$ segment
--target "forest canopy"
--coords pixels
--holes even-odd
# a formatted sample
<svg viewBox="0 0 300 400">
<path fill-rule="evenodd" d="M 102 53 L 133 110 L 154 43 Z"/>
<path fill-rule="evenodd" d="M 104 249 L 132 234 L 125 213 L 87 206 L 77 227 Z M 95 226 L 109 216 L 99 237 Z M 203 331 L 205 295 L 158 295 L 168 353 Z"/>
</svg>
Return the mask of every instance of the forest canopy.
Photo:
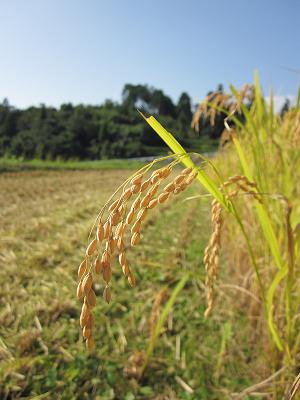
<svg viewBox="0 0 300 400">
<path fill-rule="evenodd" d="M 74 105 L 70 103 L 63 104 L 58 108 L 43 105 L 30 107 L 22 110 L 13 107 L 6 98 L 0 104 L 0 157 L 21 157 L 27 159 L 75 159 L 84 160 L 88 159 L 127 158 L 159 155 L 165 151 L 165 146 L 161 140 L 142 119 L 136 109 L 140 109 L 147 113 L 158 116 L 160 121 L 177 137 L 188 150 L 199 149 L 204 152 L 210 149 L 223 130 L 223 121 L 222 117 L 212 128 L 208 120 L 202 119 L 201 136 L 191 129 L 191 122 L 194 109 L 189 95 L 185 91 L 181 94 L 176 104 L 162 90 L 144 85 L 125 84 L 122 93 L 122 100 L 118 103 L 107 99 L 102 105 Z M 223 90 L 220 84 L 217 90 Z"/>
</svg>

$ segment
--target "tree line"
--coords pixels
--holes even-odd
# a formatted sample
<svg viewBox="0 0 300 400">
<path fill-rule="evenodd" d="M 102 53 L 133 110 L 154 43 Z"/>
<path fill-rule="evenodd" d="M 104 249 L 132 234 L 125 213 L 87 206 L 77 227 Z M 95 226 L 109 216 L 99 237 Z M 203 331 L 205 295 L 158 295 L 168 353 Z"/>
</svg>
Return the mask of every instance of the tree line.
<svg viewBox="0 0 300 400">
<path fill-rule="evenodd" d="M 138 85 L 126 84 L 123 89 L 121 102 L 115 102 L 107 99 L 102 105 L 74 105 L 70 103 L 63 104 L 58 108 L 47 106 L 43 104 L 37 107 L 30 107 L 26 109 L 18 109 L 9 104 L 6 98 L 0 105 L 0 156 L 47 159 L 97 159 L 137 157 L 160 154 L 166 148 L 161 140 L 144 121 L 136 110 L 140 109 L 147 113 L 158 116 L 161 123 L 169 129 L 181 142 L 188 149 L 194 148 L 200 149 L 204 139 L 217 139 L 223 129 L 222 119 L 213 126 L 203 117 L 200 137 L 191 128 L 191 122 L 194 109 L 189 95 L 184 91 L 176 104 L 161 90 L 145 85 Z"/>
</svg>

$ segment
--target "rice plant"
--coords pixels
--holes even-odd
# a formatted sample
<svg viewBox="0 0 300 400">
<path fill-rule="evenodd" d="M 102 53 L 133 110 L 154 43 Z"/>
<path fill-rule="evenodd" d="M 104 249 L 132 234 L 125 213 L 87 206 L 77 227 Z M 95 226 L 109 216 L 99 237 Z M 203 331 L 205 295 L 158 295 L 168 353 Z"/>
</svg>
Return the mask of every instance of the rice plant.
<svg viewBox="0 0 300 400">
<path fill-rule="evenodd" d="M 257 74 L 255 86 L 247 86 L 240 92 L 231 86 L 231 96 L 210 98 L 198 110 L 193 121 L 195 127 L 201 113 L 208 114 L 212 122 L 217 112 L 227 112 L 228 116 L 225 122 L 226 130 L 230 143 L 213 161 L 198 155 L 204 163 L 198 166 L 170 132 L 165 129 L 153 116 L 146 117 L 142 114 L 146 121 L 165 142 L 174 154 L 153 162 L 128 178 L 106 203 L 97 217 L 86 252 L 86 257 L 79 268 L 78 297 L 84 299 L 80 323 L 89 349 L 93 347 L 92 332 L 93 323 L 92 312 L 95 298 L 92 287 L 96 275 L 101 273 L 105 283 L 104 298 L 108 303 L 111 299 L 111 259 L 116 250 L 119 254 L 119 263 L 130 285 L 134 286 L 136 282 L 127 260 L 127 246 L 134 247 L 140 241 L 143 221 L 149 211 L 185 189 L 194 179 L 200 184 L 198 196 L 194 196 L 190 201 L 199 201 L 208 194 L 212 200 L 212 235 L 204 255 L 204 264 L 206 271 L 207 308 L 204 316 L 209 316 L 216 305 L 215 294 L 218 290 L 218 271 L 222 266 L 219 260 L 222 241 L 225 263 L 238 283 L 239 289 L 249 294 L 249 303 L 253 298 L 260 306 L 255 315 L 262 323 L 259 328 L 272 375 L 264 384 L 277 398 L 281 398 L 287 384 L 293 377 L 297 368 L 300 341 L 298 312 L 300 300 L 299 293 L 299 237 L 300 213 L 298 184 L 300 176 L 300 99 L 293 109 L 281 117 L 274 113 L 273 102 L 267 105 L 261 91 Z M 174 290 L 174 294 L 163 310 L 154 330 L 147 354 L 141 363 L 140 375 L 145 370 L 161 328 L 169 311 L 186 281 L 186 276 Z M 185 168 L 173 180 L 166 184 L 161 193 L 156 194 L 176 165 L 182 163 Z M 124 233 L 132 223 L 130 244 L 126 245 L 123 239 Z M 147 175 L 153 166 L 167 160 L 168 164 Z M 224 105 L 234 99 L 233 106 L 225 109 Z M 105 222 L 101 219 L 107 211 Z M 240 257 L 239 264 L 234 261 Z"/>
</svg>

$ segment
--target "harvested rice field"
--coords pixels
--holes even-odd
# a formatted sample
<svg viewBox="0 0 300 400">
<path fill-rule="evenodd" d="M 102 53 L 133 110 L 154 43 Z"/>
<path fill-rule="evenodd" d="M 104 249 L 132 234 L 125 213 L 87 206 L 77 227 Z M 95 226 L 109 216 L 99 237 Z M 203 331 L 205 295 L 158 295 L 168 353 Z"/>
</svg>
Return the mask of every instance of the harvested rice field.
<svg viewBox="0 0 300 400">
<path fill-rule="evenodd" d="M 112 299 L 109 305 L 102 298 L 104 285 L 100 278 L 94 284 L 97 301 L 95 309 L 94 350 L 90 353 L 86 350 L 79 323 L 82 302 L 76 298 L 77 270 L 85 252 L 89 230 L 100 208 L 119 185 L 134 172 L 130 170 L 90 171 L 40 171 L 7 172 L 0 175 L 1 226 L 0 273 L 1 290 L 0 299 L 0 399 L 118 399 L 122 400 L 145 399 L 231 399 L 232 393 L 250 385 L 258 371 L 253 371 L 248 361 L 258 356 L 249 350 L 247 343 L 255 339 L 242 314 L 237 315 L 232 307 L 227 307 L 232 298 L 232 288 L 226 287 L 226 279 L 230 284 L 230 277 L 226 277 L 218 289 L 218 308 L 208 320 L 203 319 L 206 306 L 204 282 L 205 274 L 202 258 L 210 233 L 209 199 L 188 199 L 198 193 L 198 185 L 194 183 L 182 193 L 151 211 L 147 216 L 140 243 L 126 252 L 137 282 L 136 287 L 131 288 L 116 261 L 113 265 Z M 140 376 L 141 367 L 145 372 Z M 238 294 L 244 302 L 243 294 Z"/>
</svg>

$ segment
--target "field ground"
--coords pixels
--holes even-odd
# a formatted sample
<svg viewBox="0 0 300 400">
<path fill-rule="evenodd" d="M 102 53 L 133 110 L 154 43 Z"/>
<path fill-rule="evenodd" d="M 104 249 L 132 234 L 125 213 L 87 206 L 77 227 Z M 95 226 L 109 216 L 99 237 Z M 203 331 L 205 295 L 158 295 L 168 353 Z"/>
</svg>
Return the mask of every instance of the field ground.
<svg viewBox="0 0 300 400">
<path fill-rule="evenodd" d="M 84 348 L 78 321 L 81 305 L 75 296 L 78 265 L 83 257 L 89 229 L 100 207 L 115 189 L 132 171 L 123 169 L 95 171 L 29 171 L 4 173 L 0 174 L 0 214 L 1 218 L 0 279 L 1 286 L 0 303 L 0 399 L 118 399 L 123 400 L 146 399 L 229 399 L 231 391 L 238 391 L 249 385 L 254 373 L 245 361 L 254 355 L 247 354 L 247 331 L 242 315 L 234 316 L 226 307 L 226 296 L 223 294 L 224 306 L 205 322 L 203 315 L 205 308 L 203 250 L 210 233 L 208 200 L 182 201 L 198 189 L 196 182 L 190 189 L 159 209 L 151 210 L 141 243 L 127 252 L 138 283 L 133 290 L 121 275 L 119 266 L 115 262 L 112 281 L 113 297 L 109 306 L 102 299 L 103 284 L 99 281 L 95 288 L 98 296 L 96 309 L 95 350 L 90 356 Z M 188 271 L 191 276 L 177 298 L 158 339 L 153 355 L 142 379 L 136 379 L 136 368 L 148 345 L 150 333 L 157 316 L 170 296 L 174 287 Z M 243 326 L 245 338 L 236 339 L 234 332 Z M 234 359 L 227 356 L 227 346 L 235 355 Z"/>
</svg>

